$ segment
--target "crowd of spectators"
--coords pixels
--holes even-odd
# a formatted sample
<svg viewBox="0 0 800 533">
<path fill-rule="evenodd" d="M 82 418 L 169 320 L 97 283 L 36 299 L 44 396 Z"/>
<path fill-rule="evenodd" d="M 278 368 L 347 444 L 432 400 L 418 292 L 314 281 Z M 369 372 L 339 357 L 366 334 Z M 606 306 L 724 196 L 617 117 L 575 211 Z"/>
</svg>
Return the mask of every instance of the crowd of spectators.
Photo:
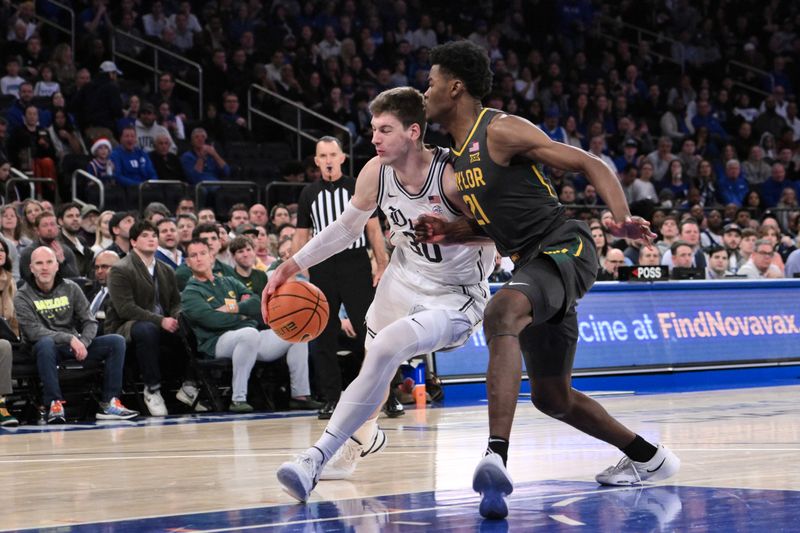
<svg viewBox="0 0 800 533">
<path fill-rule="evenodd" d="M 0 46 L 4 71 L 0 84 L 0 190 L 12 203 L 2 210 L 2 241 L 7 249 L 5 261 L 16 280 L 29 276 L 32 252 L 43 246 L 54 250 L 62 276 L 88 276 L 102 293 L 99 258 L 122 259 L 133 250 L 129 233 L 137 219 L 149 220 L 155 225 L 159 246 L 154 256 L 174 270 L 177 291 L 194 276 L 184 257 L 195 230 L 229 216 L 228 228 L 218 224 L 216 240 L 207 231 L 213 272 L 233 276 L 258 295 L 265 278 L 257 274 L 291 254 L 289 210 L 281 205 L 195 207 L 188 198 L 148 213 L 104 212 L 67 203 L 71 171 L 80 168 L 106 183 L 107 204 L 119 210 L 130 204 L 130 190 L 148 179 L 177 180 L 190 184 L 236 176 L 237 168 L 226 151 L 236 142 L 287 141 L 276 128 L 246 122 L 249 86 L 255 83 L 349 128 L 357 152 L 371 155 L 369 101 L 381 90 L 405 84 L 426 90 L 430 48 L 463 37 L 486 47 L 494 73 L 494 86 L 484 104 L 526 117 L 554 139 L 590 151 L 616 171 L 633 212 L 649 219 L 659 239 L 652 247 L 612 239 L 603 229 L 604 205 L 585 176 L 558 169 L 545 169 L 569 215 L 588 220 L 600 252 L 600 279 L 615 279 L 619 265 L 656 264 L 699 270 L 705 278 L 793 276 L 800 270 L 797 239 L 800 228 L 800 120 L 796 96 L 800 81 L 800 9 L 794 2 L 744 0 L 606 2 L 586 0 L 483 1 L 453 9 L 450 2 L 330 0 L 228 1 L 95 0 L 70 2 L 77 14 L 76 49 L 33 14 L 62 23 L 64 13 L 48 3 L 0 4 Z M 152 64 L 151 43 L 202 66 L 202 77 L 175 56 L 161 54 L 157 78 L 135 63 L 111 57 L 111 39 L 118 53 Z M 5 187 L 13 168 L 58 182 L 57 190 L 36 189 L 41 201 L 31 200 L 26 186 Z M 283 164 L 282 180 L 301 183 L 319 179 L 319 170 L 308 160 Z M 285 119 L 285 105 L 257 91 L 252 105 Z M 447 132 L 431 126 L 427 140 L 447 146 Z M 178 82 L 203 85 L 202 101 Z M 500 258 L 493 279 L 507 278 Z M 188 376 L 184 393 L 191 401 L 195 392 Z M 158 378 L 150 375 L 151 397 Z"/>
</svg>

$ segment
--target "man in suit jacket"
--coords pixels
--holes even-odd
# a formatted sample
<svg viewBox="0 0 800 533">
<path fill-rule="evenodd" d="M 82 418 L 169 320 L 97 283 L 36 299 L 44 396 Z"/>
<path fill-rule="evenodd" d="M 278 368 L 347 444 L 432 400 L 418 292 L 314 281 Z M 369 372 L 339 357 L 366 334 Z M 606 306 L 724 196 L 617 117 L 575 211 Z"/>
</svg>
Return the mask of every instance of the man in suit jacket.
<svg viewBox="0 0 800 533">
<path fill-rule="evenodd" d="M 103 334 L 107 308 L 110 304 L 110 300 L 107 286 L 110 270 L 120 259 L 118 255 L 114 252 L 109 250 L 102 250 L 95 258 L 93 268 L 95 281 L 88 292 L 87 297 L 90 303 L 89 309 L 90 313 L 98 323 L 98 334 Z"/>
<path fill-rule="evenodd" d="M 129 232 L 131 252 L 123 258 L 111 269 L 108 279 L 108 290 L 112 305 L 107 306 L 105 328 L 106 332 L 120 334 L 133 345 L 145 384 L 144 395 L 145 404 L 152 416 L 165 416 L 168 412 L 160 392 L 161 385 L 160 356 L 175 358 L 177 354 L 185 354 L 179 331 L 180 298 L 174 273 L 170 267 L 156 260 L 155 255 L 158 244 L 156 228 L 147 219 L 134 223 Z M 178 394 L 178 399 L 191 405 L 198 391 L 191 384 L 185 383 Z M 180 361 L 180 367 L 185 366 L 185 361 Z"/>
</svg>

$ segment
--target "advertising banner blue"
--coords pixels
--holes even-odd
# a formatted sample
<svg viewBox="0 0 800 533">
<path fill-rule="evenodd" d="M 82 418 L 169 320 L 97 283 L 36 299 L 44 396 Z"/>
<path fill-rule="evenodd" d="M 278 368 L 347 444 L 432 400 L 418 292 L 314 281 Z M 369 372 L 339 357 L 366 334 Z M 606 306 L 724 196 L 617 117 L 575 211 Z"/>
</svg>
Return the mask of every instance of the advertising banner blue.
<svg viewBox="0 0 800 533">
<path fill-rule="evenodd" d="M 639 284 L 617 283 L 599 283 L 581 300 L 578 309 L 580 338 L 574 366 L 576 371 L 603 369 L 613 370 L 696 365 L 701 366 L 727 363 L 800 359 L 800 280 L 765 280 L 761 281 L 672 282 Z M 488 361 L 488 352 L 482 330 L 478 331 L 460 349 L 436 354 L 436 371 L 440 377 L 449 377 L 485 374 Z"/>
</svg>

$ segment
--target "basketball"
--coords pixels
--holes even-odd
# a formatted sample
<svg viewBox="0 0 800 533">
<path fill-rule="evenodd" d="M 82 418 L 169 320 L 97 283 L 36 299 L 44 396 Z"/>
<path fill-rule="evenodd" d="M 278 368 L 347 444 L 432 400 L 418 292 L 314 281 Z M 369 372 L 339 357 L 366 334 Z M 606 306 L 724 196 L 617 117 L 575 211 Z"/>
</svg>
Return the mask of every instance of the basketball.
<svg viewBox="0 0 800 533">
<path fill-rule="evenodd" d="M 289 342 L 308 342 L 319 336 L 328 323 L 329 313 L 328 301 L 320 289 L 308 282 L 302 281 L 289 281 L 279 287 L 273 295 L 263 304 L 266 308 L 267 324 L 281 338 Z"/>
</svg>

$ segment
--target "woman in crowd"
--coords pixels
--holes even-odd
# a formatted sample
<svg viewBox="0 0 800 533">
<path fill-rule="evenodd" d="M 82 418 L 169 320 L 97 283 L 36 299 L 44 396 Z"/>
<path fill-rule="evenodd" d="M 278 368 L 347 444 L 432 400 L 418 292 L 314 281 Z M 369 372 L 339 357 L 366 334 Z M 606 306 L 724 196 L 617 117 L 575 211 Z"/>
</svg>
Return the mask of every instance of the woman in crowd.
<svg viewBox="0 0 800 533">
<path fill-rule="evenodd" d="M 590 226 L 591 232 L 598 254 L 598 268 L 603 265 L 609 247 L 605 232 L 599 221 L 593 220 Z"/>
<path fill-rule="evenodd" d="M 91 249 L 95 255 L 109 246 L 114 242 L 110 234 L 109 223 L 115 212 L 108 210 L 101 213 L 98 219 L 95 241 Z"/>
<path fill-rule="evenodd" d="M 31 241 L 38 239 L 34 230 L 36 217 L 44 211 L 41 203 L 37 200 L 29 198 L 22 203 L 22 219 L 21 236 Z"/>
</svg>

